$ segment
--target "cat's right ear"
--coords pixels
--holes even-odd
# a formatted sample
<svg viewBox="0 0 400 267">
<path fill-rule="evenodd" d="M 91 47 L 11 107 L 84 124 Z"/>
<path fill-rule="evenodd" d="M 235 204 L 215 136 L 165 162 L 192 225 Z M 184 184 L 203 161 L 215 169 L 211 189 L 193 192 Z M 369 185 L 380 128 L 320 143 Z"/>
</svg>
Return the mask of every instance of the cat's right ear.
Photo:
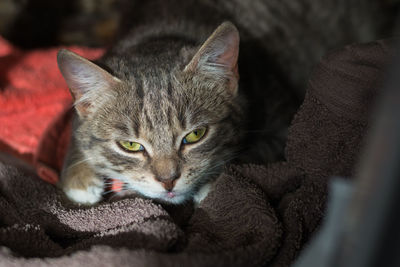
<svg viewBox="0 0 400 267">
<path fill-rule="evenodd" d="M 79 116 L 84 117 L 90 113 L 92 109 L 92 103 L 96 103 L 96 100 L 108 90 L 113 88 L 119 84 L 120 80 L 90 61 L 72 52 L 62 48 L 57 55 L 57 60 L 59 68 L 70 90 L 75 102 L 75 107 Z"/>
<path fill-rule="evenodd" d="M 237 85 L 239 77 L 238 70 L 239 40 L 239 33 L 236 27 L 230 22 L 223 22 L 203 44 L 184 70 L 191 72 L 198 72 L 210 75 L 227 81 L 227 88 L 232 95 L 236 95 L 238 85 Z"/>
</svg>

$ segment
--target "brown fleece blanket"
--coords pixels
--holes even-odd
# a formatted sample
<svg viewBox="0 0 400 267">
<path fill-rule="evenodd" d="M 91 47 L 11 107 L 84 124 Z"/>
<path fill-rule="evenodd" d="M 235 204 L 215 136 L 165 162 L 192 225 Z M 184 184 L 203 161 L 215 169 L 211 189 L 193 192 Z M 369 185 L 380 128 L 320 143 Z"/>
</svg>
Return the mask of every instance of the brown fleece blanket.
<svg viewBox="0 0 400 267">
<path fill-rule="evenodd" d="M 381 41 L 363 45 L 353 45 L 334 52 L 323 59 L 313 72 L 305 100 L 295 117 L 290 128 L 286 151 L 286 162 L 275 163 L 268 166 L 249 165 L 228 167 L 218 180 L 214 191 L 195 209 L 189 205 L 177 207 L 163 207 L 151 201 L 138 198 L 129 198 L 105 202 L 93 207 L 84 208 L 68 203 L 58 189 L 40 179 L 34 174 L 8 163 L 0 163 L 0 266 L 222 266 L 288 266 L 293 260 L 318 226 L 324 214 L 328 178 L 333 175 L 351 177 L 368 123 L 371 108 L 378 92 L 379 84 L 387 61 L 392 55 L 390 42 Z"/>
</svg>

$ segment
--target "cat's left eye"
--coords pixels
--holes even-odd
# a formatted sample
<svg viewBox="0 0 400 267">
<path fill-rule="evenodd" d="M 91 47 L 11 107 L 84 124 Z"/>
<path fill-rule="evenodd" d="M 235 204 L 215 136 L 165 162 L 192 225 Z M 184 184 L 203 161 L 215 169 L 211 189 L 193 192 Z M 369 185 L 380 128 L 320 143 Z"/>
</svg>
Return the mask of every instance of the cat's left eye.
<svg viewBox="0 0 400 267">
<path fill-rule="evenodd" d="M 183 144 L 189 144 L 197 142 L 204 136 L 206 132 L 206 128 L 205 127 L 201 127 L 201 128 L 196 129 L 191 132 L 185 136 L 183 140 L 182 139 Z"/>
<path fill-rule="evenodd" d="M 128 151 L 133 152 L 143 151 L 144 149 L 144 148 L 140 143 L 128 141 L 119 141 L 118 144 L 124 149 Z"/>
</svg>

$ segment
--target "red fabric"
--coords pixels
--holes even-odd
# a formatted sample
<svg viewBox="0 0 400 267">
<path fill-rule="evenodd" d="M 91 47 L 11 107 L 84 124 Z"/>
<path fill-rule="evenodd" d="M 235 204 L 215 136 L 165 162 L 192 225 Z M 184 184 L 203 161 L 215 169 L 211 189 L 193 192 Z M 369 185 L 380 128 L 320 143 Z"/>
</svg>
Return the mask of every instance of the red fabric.
<svg viewBox="0 0 400 267">
<path fill-rule="evenodd" d="M 29 162 L 35 166 L 40 177 L 49 182 L 56 184 L 68 143 L 71 113 L 70 109 L 72 100 L 66 84 L 57 67 L 56 56 L 57 52 L 60 48 L 37 50 L 27 52 L 19 50 L 0 37 L 0 151 L 10 153 Z M 105 50 L 79 47 L 68 47 L 68 49 L 89 59 L 95 59 L 101 56 Z"/>
</svg>

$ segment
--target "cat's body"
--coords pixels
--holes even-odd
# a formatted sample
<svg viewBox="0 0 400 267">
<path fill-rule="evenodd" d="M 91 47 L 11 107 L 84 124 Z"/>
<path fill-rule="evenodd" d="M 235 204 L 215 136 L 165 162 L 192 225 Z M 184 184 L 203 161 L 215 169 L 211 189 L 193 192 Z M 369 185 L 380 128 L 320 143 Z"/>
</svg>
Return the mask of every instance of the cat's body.
<svg viewBox="0 0 400 267">
<path fill-rule="evenodd" d="M 298 39 L 300 31 L 305 36 L 312 36 L 314 25 L 287 23 L 278 24 L 271 14 L 274 10 L 280 17 L 293 16 L 296 21 L 296 8 L 304 11 L 319 3 L 303 0 L 295 4 L 287 0 L 278 5 L 272 1 L 250 1 L 245 5 L 240 1 L 171 1 L 153 0 L 135 4 L 130 32 L 111 49 L 99 62 L 103 69 L 67 51 L 60 52 L 58 59 L 61 70 L 76 101 L 77 114 L 70 147 L 62 174 L 60 185 L 71 200 L 81 203 L 92 204 L 100 201 L 103 191 L 105 178 L 119 179 L 127 184 L 128 189 L 146 197 L 153 198 L 163 202 L 179 203 L 192 199 L 200 201 L 206 196 L 212 182 L 217 177 L 225 163 L 237 156 L 240 150 L 243 161 L 264 162 L 276 159 L 282 155 L 285 129 L 299 101 L 299 92 L 311 64 L 330 47 L 346 39 L 353 32 L 348 29 L 338 40 L 324 39 L 330 34 L 322 31 L 315 44 L 306 40 Z M 216 27 L 226 20 L 232 20 L 240 28 L 241 40 L 239 65 L 240 75 L 240 87 L 238 69 L 239 35 L 237 29 L 229 22 Z M 322 22 L 337 22 L 348 14 L 340 13 L 337 18 L 319 17 Z M 364 38 L 368 36 L 370 29 L 358 34 Z M 277 42 L 282 42 L 279 50 Z M 342 6 L 350 5 L 343 1 Z"/>
</svg>

